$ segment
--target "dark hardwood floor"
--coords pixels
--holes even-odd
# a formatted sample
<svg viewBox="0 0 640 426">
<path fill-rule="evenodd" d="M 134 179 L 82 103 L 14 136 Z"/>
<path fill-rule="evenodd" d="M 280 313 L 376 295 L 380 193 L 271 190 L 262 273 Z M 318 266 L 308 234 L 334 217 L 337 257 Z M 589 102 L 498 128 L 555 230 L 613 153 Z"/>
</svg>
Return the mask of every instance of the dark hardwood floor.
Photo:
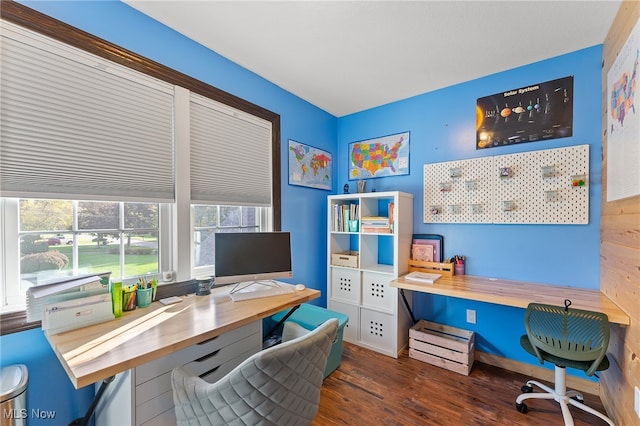
<svg viewBox="0 0 640 426">
<path fill-rule="evenodd" d="M 520 393 L 520 388 L 530 378 L 500 368 L 476 362 L 469 376 L 464 376 L 408 357 L 406 350 L 397 360 L 345 342 L 340 367 L 324 380 L 319 411 L 313 426 L 330 425 L 460 425 L 564 425 L 559 405 L 553 400 L 527 400 L 528 413 L 522 414 L 515 409 L 515 399 Z M 607 424 L 597 417 L 572 407 L 575 426 L 598 426 Z M 600 398 L 594 395 L 584 394 L 585 404 L 604 413 Z"/>
</svg>

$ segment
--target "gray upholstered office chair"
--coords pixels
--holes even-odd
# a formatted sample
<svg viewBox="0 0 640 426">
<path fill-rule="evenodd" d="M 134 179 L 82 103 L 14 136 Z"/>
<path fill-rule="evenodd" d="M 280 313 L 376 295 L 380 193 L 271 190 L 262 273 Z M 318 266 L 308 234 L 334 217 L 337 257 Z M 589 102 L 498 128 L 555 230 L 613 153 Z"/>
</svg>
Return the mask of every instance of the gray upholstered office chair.
<svg viewBox="0 0 640 426">
<path fill-rule="evenodd" d="M 329 319 L 311 332 L 292 322 L 286 322 L 283 331 L 283 343 L 271 347 L 253 355 L 217 382 L 210 384 L 183 367 L 175 368 L 172 373 L 173 398 L 178 425 L 310 425 L 317 414 L 325 368 L 330 351 L 337 334 L 338 319 Z"/>
<path fill-rule="evenodd" d="M 564 420 L 566 426 L 573 426 L 574 422 L 569 409 L 571 405 L 597 416 L 613 426 L 614 424 L 609 418 L 582 403 L 583 397 L 579 392 L 566 389 L 566 367 L 581 369 L 589 376 L 610 366 L 606 354 L 610 333 L 607 314 L 570 308 L 571 301 L 565 300 L 565 307 L 533 303 L 529 304 L 524 318 L 526 333 L 520 340 L 521 346 L 528 352 L 537 357 L 541 364 L 547 361 L 555 364 L 555 388 L 553 389 L 535 380 L 529 380 L 521 389 L 523 393 L 516 398 L 516 409 L 525 414 L 528 410 L 523 401 L 530 398 L 545 399 L 553 399 L 560 404 Z M 533 384 L 546 392 L 533 393 Z"/>
</svg>

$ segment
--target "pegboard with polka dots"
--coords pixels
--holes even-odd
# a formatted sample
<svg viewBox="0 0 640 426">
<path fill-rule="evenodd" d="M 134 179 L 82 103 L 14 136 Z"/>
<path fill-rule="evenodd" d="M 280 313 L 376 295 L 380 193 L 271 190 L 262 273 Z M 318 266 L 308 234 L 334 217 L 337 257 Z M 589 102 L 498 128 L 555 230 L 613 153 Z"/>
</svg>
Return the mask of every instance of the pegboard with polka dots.
<svg viewBox="0 0 640 426">
<path fill-rule="evenodd" d="M 424 165 L 424 223 L 503 223 L 536 224 L 587 224 L 589 200 L 589 145 L 580 145 L 569 147 L 473 159 Z"/>
</svg>

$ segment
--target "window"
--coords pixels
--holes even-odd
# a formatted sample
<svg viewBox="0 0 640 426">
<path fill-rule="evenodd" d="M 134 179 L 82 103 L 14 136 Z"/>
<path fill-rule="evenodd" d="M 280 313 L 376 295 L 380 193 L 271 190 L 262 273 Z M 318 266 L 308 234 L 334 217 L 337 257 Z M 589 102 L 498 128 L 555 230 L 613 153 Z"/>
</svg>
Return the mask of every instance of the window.
<svg viewBox="0 0 640 426">
<path fill-rule="evenodd" d="M 9 312 L 24 306 L 24 290 L 20 276 L 30 274 L 29 280 L 112 269 L 112 278 L 135 277 L 140 274 L 174 270 L 183 282 L 199 272 L 213 270 L 213 252 L 196 251 L 196 243 L 206 241 L 211 232 L 234 230 L 280 230 L 280 115 L 41 14 L 17 2 L 4 2 L 0 12 L 2 19 L 2 63 L 0 146 L 0 236 L 0 311 Z M 48 270 L 21 272 L 21 259 L 28 250 L 64 253 L 46 256 L 58 258 Z M 223 171 L 223 181 L 212 181 L 216 176 L 204 174 L 212 169 L 211 156 L 222 142 L 227 150 L 222 165 L 234 163 L 233 171 L 243 171 L 237 178 Z M 260 163 L 239 156 L 233 145 L 243 130 L 258 146 Z M 2 316 L 2 334 L 25 329 L 23 313 Z M 241 188 L 257 190 L 256 197 L 231 199 Z M 57 107 L 45 107 L 56 114 L 30 114 L 39 106 L 52 103 Z M 208 126 L 210 114 L 219 126 Z M 111 96 L 117 84 L 119 96 Z M 99 87 L 109 88 L 103 97 Z M 46 98 L 62 93 L 62 99 Z"/>
<path fill-rule="evenodd" d="M 53 281 L 66 277 L 111 272 L 111 279 L 118 280 L 152 274 L 156 276 L 160 271 L 159 253 L 161 248 L 159 231 L 160 219 L 160 204 L 154 203 L 104 202 L 59 200 L 5 199 L 3 205 L 3 214 L 8 217 L 17 216 L 18 231 L 14 238 L 5 238 L 6 252 L 19 251 L 19 263 L 7 266 L 7 282 L 20 282 L 19 288 L 8 287 L 2 292 L 13 297 L 16 303 L 24 302 L 24 293 L 28 287 Z"/>
<path fill-rule="evenodd" d="M 213 273 L 215 251 L 214 236 L 215 232 L 257 232 L 270 230 L 268 218 L 270 209 L 262 207 L 207 205 L 192 205 L 193 223 L 193 261 L 195 269 L 204 273 Z"/>
</svg>

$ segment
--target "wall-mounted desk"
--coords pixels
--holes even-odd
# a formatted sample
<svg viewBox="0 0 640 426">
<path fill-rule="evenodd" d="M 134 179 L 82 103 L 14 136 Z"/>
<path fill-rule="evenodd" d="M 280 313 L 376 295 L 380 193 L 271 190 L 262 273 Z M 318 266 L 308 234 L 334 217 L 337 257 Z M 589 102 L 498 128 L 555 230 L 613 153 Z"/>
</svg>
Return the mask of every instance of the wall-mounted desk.
<svg viewBox="0 0 640 426">
<path fill-rule="evenodd" d="M 262 319 L 320 296 L 320 291 L 309 289 L 281 295 L 233 302 L 228 295 L 230 287 L 214 288 L 210 296 L 186 296 L 181 303 L 165 306 L 156 301 L 149 307 L 127 312 L 115 320 L 54 335 L 47 335 L 48 340 L 74 386 L 79 388 L 104 380 L 113 382 L 108 386 L 102 385 L 106 390 L 96 410 L 96 424 L 162 425 L 175 423 L 170 377 L 172 369 L 180 365 L 187 365 L 197 374 L 209 381 L 215 381 L 248 357 L 262 349 Z"/>
<path fill-rule="evenodd" d="M 239 327 L 265 318 L 283 310 L 320 297 L 320 291 L 308 289 L 283 295 L 233 302 L 228 297 L 229 286 L 212 290 L 212 295 L 184 297 L 181 303 L 165 306 L 156 301 L 149 307 L 127 312 L 115 320 L 46 337 L 73 384 L 78 389 L 171 353 L 210 339 Z"/>
<path fill-rule="evenodd" d="M 610 322 L 625 325 L 630 325 L 630 317 L 601 291 L 571 287 L 551 285 L 466 275 L 456 275 L 449 277 L 443 275 L 432 284 L 408 280 L 401 277 L 391 282 L 391 286 L 401 289 L 453 297 L 521 308 L 526 308 L 530 302 L 534 302 L 564 306 L 564 299 L 570 299 L 572 303 L 572 308 L 596 311 L 606 313 Z"/>
</svg>

